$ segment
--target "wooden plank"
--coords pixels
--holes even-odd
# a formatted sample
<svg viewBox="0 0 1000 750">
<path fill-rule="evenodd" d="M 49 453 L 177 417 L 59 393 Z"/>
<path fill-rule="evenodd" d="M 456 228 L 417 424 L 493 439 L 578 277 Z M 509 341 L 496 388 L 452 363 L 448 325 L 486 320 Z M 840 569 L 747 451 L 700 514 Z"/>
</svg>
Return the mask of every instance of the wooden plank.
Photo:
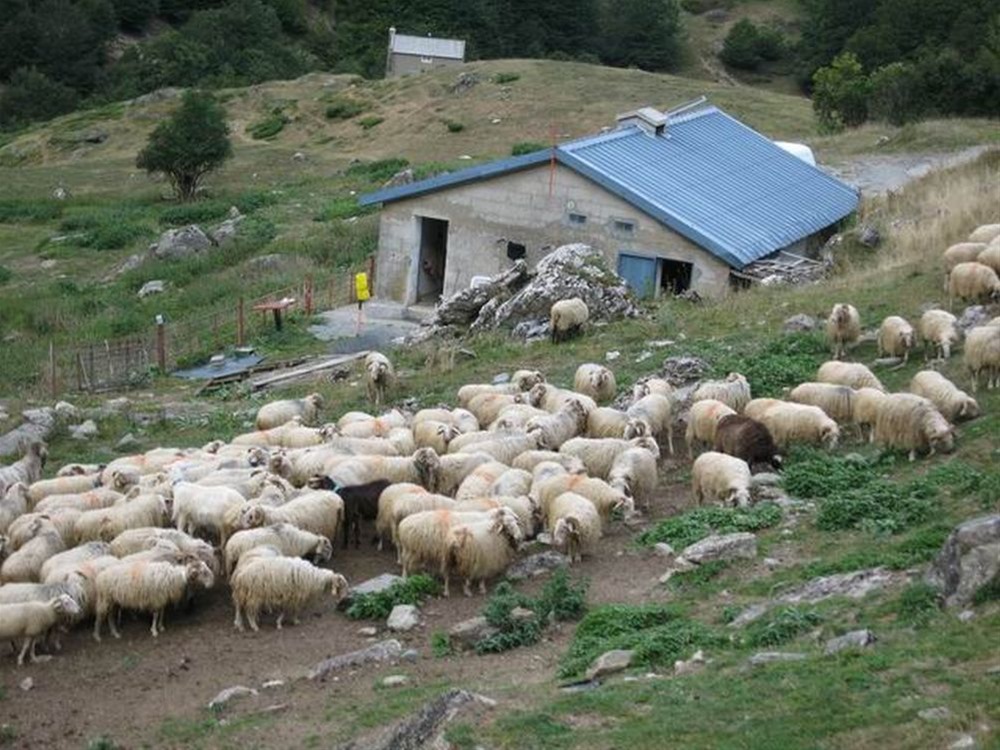
<svg viewBox="0 0 1000 750">
<path fill-rule="evenodd" d="M 251 380 L 251 390 L 257 390 L 306 376 L 363 358 L 370 352 L 366 350 L 354 354 L 342 355 L 317 363 L 286 370 L 280 373 L 256 380 Z"/>
</svg>

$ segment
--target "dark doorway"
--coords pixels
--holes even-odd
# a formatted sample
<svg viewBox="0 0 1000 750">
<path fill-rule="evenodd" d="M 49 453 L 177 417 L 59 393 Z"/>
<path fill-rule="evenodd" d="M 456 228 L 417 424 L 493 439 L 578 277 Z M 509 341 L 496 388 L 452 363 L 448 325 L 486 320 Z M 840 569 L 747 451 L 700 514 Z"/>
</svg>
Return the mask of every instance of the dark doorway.
<svg viewBox="0 0 1000 750">
<path fill-rule="evenodd" d="M 448 228 L 448 221 L 419 216 L 420 226 L 420 240 L 419 265 L 417 279 L 417 302 L 427 301 L 436 302 L 443 292 L 447 250 Z"/>
<path fill-rule="evenodd" d="M 693 269 L 693 264 L 669 259 L 660 259 L 660 284 L 661 294 L 678 295 L 690 289 Z"/>
</svg>

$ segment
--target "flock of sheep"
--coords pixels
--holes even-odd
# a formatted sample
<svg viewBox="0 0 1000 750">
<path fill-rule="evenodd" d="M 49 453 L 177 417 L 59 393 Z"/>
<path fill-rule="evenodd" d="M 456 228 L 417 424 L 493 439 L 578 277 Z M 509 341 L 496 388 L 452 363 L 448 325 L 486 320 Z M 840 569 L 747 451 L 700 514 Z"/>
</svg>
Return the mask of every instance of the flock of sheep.
<svg viewBox="0 0 1000 750">
<path fill-rule="evenodd" d="M 933 369 L 916 374 L 907 393 L 888 393 L 867 366 L 839 360 L 862 333 L 858 311 L 850 304 L 837 304 L 827 320 L 827 335 L 837 358 L 820 366 L 814 382 L 797 385 L 784 400 L 752 397 L 750 383 L 740 373 L 698 385 L 685 402 L 666 380 L 648 377 L 635 384 L 627 409 L 607 407 L 618 391 L 614 373 L 602 364 L 580 364 L 571 390 L 548 383 L 539 371 L 519 370 L 504 384 L 467 384 L 457 391 L 455 408 L 429 408 L 410 414 L 394 409 L 378 416 L 352 411 L 320 427 L 321 396 L 272 402 L 259 409 L 255 431 L 195 449 L 159 448 L 101 465 L 70 464 L 42 480 L 46 447 L 34 443 L 15 464 L 0 469 L 0 639 L 16 643 L 19 665 L 42 644 L 58 648 L 60 631 L 91 617 L 97 641 L 104 625 L 118 638 L 122 611 L 149 613 L 153 637 L 163 630 L 164 611 L 225 579 L 231 592 L 237 629 L 257 628 L 261 614 L 274 614 L 277 628 L 324 594 L 340 601 L 349 587 L 344 577 L 325 567 L 338 541 L 359 546 L 362 524 L 371 523 L 379 545 L 393 544 L 403 575 L 425 570 L 442 577 L 447 595 L 452 577 L 463 582 L 465 593 L 504 573 L 524 541 L 545 530 L 552 544 L 576 562 L 589 553 L 613 518 L 646 510 L 658 485 L 660 444 L 674 454 L 673 431 L 683 425 L 688 456 L 709 447 L 693 461 L 691 483 L 696 502 L 750 504 L 750 476 L 754 465 L 782 466 L 781 454 L 795 444 L 836 445 L 844 428 L 854 427 L 859 437 L 911 453 L 953 449 L 953 422 L 978 416 L 977 402 Z M 1000 320 L 969 330 L 963 352 L 975 392 L 981 377 L 990 388 L 1000 385 Z M 947 358 L 960 338 L 954 315 L 931 309 L 917 326 L 927 354 Z M 878 329 L 879 353 L 906 359 L 916 343 L 916 332 L 903 318 L 891 316 Z M 380 405 L 395 377 L 391 361 L 374 352 L 364 362 L 369 398 Z M 586 321 L 586 309 L 569 300 L 552 313 L 554 337 L 561 339 Z M 993 225 L 991 243 L 982 250 L 1000 248 L 1000 225 Z"/>
</svg>

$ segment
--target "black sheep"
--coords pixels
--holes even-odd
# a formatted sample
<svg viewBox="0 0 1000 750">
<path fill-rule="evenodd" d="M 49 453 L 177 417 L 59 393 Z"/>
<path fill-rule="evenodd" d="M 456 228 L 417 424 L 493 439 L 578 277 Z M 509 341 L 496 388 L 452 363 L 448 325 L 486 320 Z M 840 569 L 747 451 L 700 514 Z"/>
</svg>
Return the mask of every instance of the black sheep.
<svg viewBox="0 0 1000 750">
<path fill-rule="evenodd" d="M 340 496 L 344 503 L 343 547 L 348 548 L 350 533 L 353 528 L 355 544 L 356 548 L 360 547 L 360 535 L 361 519 L 373 521 L 377 518 L 379 497 L 385 489 L 392 484 L 386 480 L 377 480 L 363 484 L 348 486 L 339 486 L 334 480 L 327 476 L 321 476 L 309 484 L 318 489 L 332 490 Z"/>
<path fill-rule="evenodd" d="M 714 450 L 740 458 L 752 467 L 755 462 L 766 462 L 776 469 L 781 468 L 782 460 L 771 434 L 766 426 L 757 420 L 739 414 L 731 414 L 720 419 L 717 425 L 715 437 Z"/>
</svg>

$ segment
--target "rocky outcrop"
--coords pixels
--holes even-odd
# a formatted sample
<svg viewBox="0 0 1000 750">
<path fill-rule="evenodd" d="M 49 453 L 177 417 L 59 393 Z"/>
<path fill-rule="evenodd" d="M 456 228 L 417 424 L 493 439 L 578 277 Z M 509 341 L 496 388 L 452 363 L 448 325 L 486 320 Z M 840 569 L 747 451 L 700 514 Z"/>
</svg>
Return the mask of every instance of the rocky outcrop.
<svg viewBox="0 0 1000 750">
<path fill-rule="evenodd" d="M 955 528 L 944 544 L 941 551 L 926 575 L 926 582 L 942 591 L 946 607 L 957 607 L 969 604 L 979 589 L 995 581 L 1000 573 L 1000 514 L 993 514 L 964 522 Z"/>
<path fill-rule="evenodd" d="M 158 259 L 169 260 L 182 260 L 207 251 L 213 246 L 212 240 L 196 225 L 189 225 L 181 228 L 167 230 L 160 237 L 157 242 L 152 244 L 149 249 L 149 254 Z"/>
<path fill-rule="evenodd" d="M 362 665 L 389 662 L 399 659 L 403 652 L 402 646 L 398 640 L 390 639 L 378 642 L 364 649 L 326 659 L 316 664 L 308 673 L 308 678 L 312 680 L 323 680 L 331 673 L 340 669 L 357 667 Z"/>
<path fill-rule="evenodd" d="M 14 456 L 19 457 L 23 454 L 25 446 L 33 442 L 46 441 L 56 426 L 57 417 L 53 409 L 47 407 L 45 408 L 25 410 L 22 414 L 23 423 L 0 437 L 0 457 Z"/>
</svg>

